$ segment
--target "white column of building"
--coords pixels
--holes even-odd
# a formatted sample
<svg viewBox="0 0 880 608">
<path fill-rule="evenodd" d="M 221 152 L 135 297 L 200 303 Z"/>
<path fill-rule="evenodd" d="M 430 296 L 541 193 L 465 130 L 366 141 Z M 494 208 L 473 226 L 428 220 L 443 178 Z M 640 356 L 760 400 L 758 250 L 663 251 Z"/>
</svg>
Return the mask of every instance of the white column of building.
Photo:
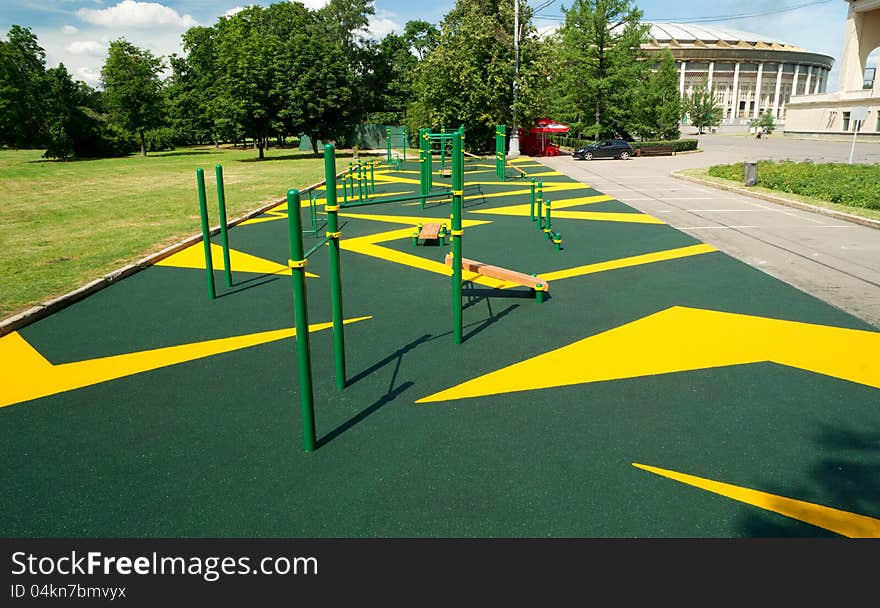
<svg viewBox="0 0 880 608">
<path fill-rule="evenodd" d="M 763 70 L 763 63 L 759 63 L 755 88 L 755 106 L 752 115 L 753 119 L 758 117 L 761 103 L 761 90 Z"/>
<path fill-rule="evenodd" d="M 713 81 L 714 65 L 714 61 L 710 61 L 709 64 L 707 82 L 707 89 L 710 90 L 712 89 Z"/>
<path fill-rule="evenodd" d="M 820 88 L 823 76 L 823 72 L 820 68 L 817 73 L 817 76 L 815 86 L 813 93 L 817 95 L 820 91 Z"/>
<path fill-rule="evenodd" d="M 798 95 L 797 87 L 799 78 L 800 70 L 800 64 L 796 64 L 793 79 L 791 91 L 792 91 L 792 96 Z"/>
<path fill-rule="evenodd" d="M 808 66 L 807 78 L 805 84 L 804 91 L 804 95 L 809 95 L 810 91 L 810 87 L 812 76 L 813 70 L 813 66 Z"/>
<path fill-rule="evenodd" d="M 781 62 L 778 66 L 773 106 L 773 116 L 774 120 L 778 119 L 779 115 L 779 107 L 781 87 L 783 71 L 783 65 Z"/>
<path fill-rule="evenodd" d="M 683 99 L 685 95 L 685 78 L 686 66 L 687 62 L 682 60 L 680 71 L 680 95 Z"/>
<path fill-rule="evenodd" d="M 739 96 L 739 81 L 740 63 L 735 63 L 734 77 L 732 87 L 732 98 L 733 110 L 730 119 L 731 124 L 738 120 Z"/>
</svg>

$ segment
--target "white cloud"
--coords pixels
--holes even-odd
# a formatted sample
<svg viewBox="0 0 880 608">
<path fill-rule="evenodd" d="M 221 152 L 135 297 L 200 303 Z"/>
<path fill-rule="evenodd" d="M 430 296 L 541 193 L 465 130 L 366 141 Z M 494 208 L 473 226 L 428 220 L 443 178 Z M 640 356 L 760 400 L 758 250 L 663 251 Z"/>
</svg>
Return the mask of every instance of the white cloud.
<svg viewBox="0 0 880 608">
<path fill-rule="evenodd" d="M 313 10 L 317 10 L 326 6 L 329 4 L 329 0 L 297 0 L 303 3 L 307 9 Z"/>
<path fill-rule="evenodd" d="M 245 9 L 245 7 L 243 6 L 238 6 L 227 10 L 224 14 L 224 16 L 229 17 L 233 16 Z"/>
<path fill-rule="evenodd" d="M 74 34 L 78 32 L 80 30 L 74 26 L 70 25 L 66 25 L 62 27 L 62 32 L 66 34 Z"/>
<path fill-rule="evenodd" d="M 181 15 L 173 9 L 158 3 L 148 2 L 140 2 L 133 0 L 124 0 L 114 6 L 104 9 L 90 9 L 82 8 L 76 11 L 77 17 L 83 21 L 97 26 L 118 28 L 122 27 L 141 28 L 150 28 L 158 26 L 184 29 L 198 25 L 197 21 L 189 14 Z"/>
<path fill-rule="evenodd" d="M 81 80 L 93 87 L 98 87 L 101 80 L 100 73 L 100 69 L 94 69 L 86 67 L 81 67 L 76 70 L 74 75 L 76 79 Z"/>
<path fill-rule="evenodd" d="M 372 16 L 366 30 L 367 36 L 376 39 L 380 39 L 393 32 L 402 30 L 402 26 L 391 18 L 392 14 L 378 11 L 376 15 Z"/>
<path fill-rule="evenodd" d="M 68 52 L 74 55 L 88 55 L 100 57 L 106 55 L 106 45 L 99 42 L 86 40 L 88 41 L 75 41 L 65 47 Z"/>
</svg>

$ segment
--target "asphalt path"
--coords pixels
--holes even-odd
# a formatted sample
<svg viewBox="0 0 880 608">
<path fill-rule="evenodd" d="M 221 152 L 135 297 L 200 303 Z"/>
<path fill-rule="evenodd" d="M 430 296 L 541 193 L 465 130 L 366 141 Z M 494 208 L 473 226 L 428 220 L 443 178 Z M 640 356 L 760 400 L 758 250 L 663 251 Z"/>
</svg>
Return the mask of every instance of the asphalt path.
<svg viewBox="0 0 880 608">
<path fill-rule="evenodd" d="M 816 162 L 849 162 L 852 142 L 789 138 L 778 134 L 761 140 L 743 135 L 698 135 L 700 152 L 666 157 L 633 158 L 627 161 L 613 160 L 578 161 L 566 156 L 539 158 L 540 162 L 616 198 L 627 205 L 661 219 L 673 226 L 775 277 L 880 328 L 880 230 L 824 215 L 773 203 L 762 199 L 685 181 L 671 175 L 673 171 L 728 163 L 769 159 L 812 160 Z M 856 141 L 852 161 L 859 163 L 880 163 L 880 143 Z"/>
</svg>

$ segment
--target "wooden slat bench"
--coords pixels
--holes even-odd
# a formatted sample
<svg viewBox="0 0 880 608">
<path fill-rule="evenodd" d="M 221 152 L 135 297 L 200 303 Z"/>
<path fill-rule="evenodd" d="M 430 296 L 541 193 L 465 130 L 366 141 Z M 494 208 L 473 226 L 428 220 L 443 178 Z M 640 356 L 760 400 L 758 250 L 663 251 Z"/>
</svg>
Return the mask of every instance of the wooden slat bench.
<svg viewBox="0 0 880 608">
<path fill-rule="evenodd" d="M 544 295 L 549 292 L 549 283 L 540 277 L 472 260 L 466 258 L 462 258 L 462 270 L 528 287 L 534 291 L 538 302 L 541 303 L 544 301 Z M 453 261 L 453 254 L 447 253 L 445 260 L 446 265 L 452 267 Z"/>
<path fill-rule="evenodd" d="M 638 149 L 638 156 L 649 156 L 670 155 L 674 155 L 675 151 L 672 146 L 649 146 Z"/>
<path fill-rule="evenodd" d="M 417 246 L 419 241 L 438 240 L 440 241 L 440 245 L 443 246 L 446 234 L 444 225 L 434 222 L 428 222 L 419 227 L 413 237 L 413 245 Z"/>
</svg>

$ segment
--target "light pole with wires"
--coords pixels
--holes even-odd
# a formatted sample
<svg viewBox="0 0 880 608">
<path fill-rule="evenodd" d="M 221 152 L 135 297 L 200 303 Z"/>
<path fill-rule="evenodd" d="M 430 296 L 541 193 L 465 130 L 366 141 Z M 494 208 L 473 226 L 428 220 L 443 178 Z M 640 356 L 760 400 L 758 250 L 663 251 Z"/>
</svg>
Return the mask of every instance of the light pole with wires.
<svg viewBox="0 0 880 608">
<path fill-rule="evenodd" d="M 513 91 L 512 125 L 508 157 L 514 158 L 520 156 L 519 141 L 517 123 L 517 110 L 516 108 L 518 83 L 517 82 L 519 66 L 519 4 L 520 0 L 514 0 L 514 68 Z"/>
</svg>

